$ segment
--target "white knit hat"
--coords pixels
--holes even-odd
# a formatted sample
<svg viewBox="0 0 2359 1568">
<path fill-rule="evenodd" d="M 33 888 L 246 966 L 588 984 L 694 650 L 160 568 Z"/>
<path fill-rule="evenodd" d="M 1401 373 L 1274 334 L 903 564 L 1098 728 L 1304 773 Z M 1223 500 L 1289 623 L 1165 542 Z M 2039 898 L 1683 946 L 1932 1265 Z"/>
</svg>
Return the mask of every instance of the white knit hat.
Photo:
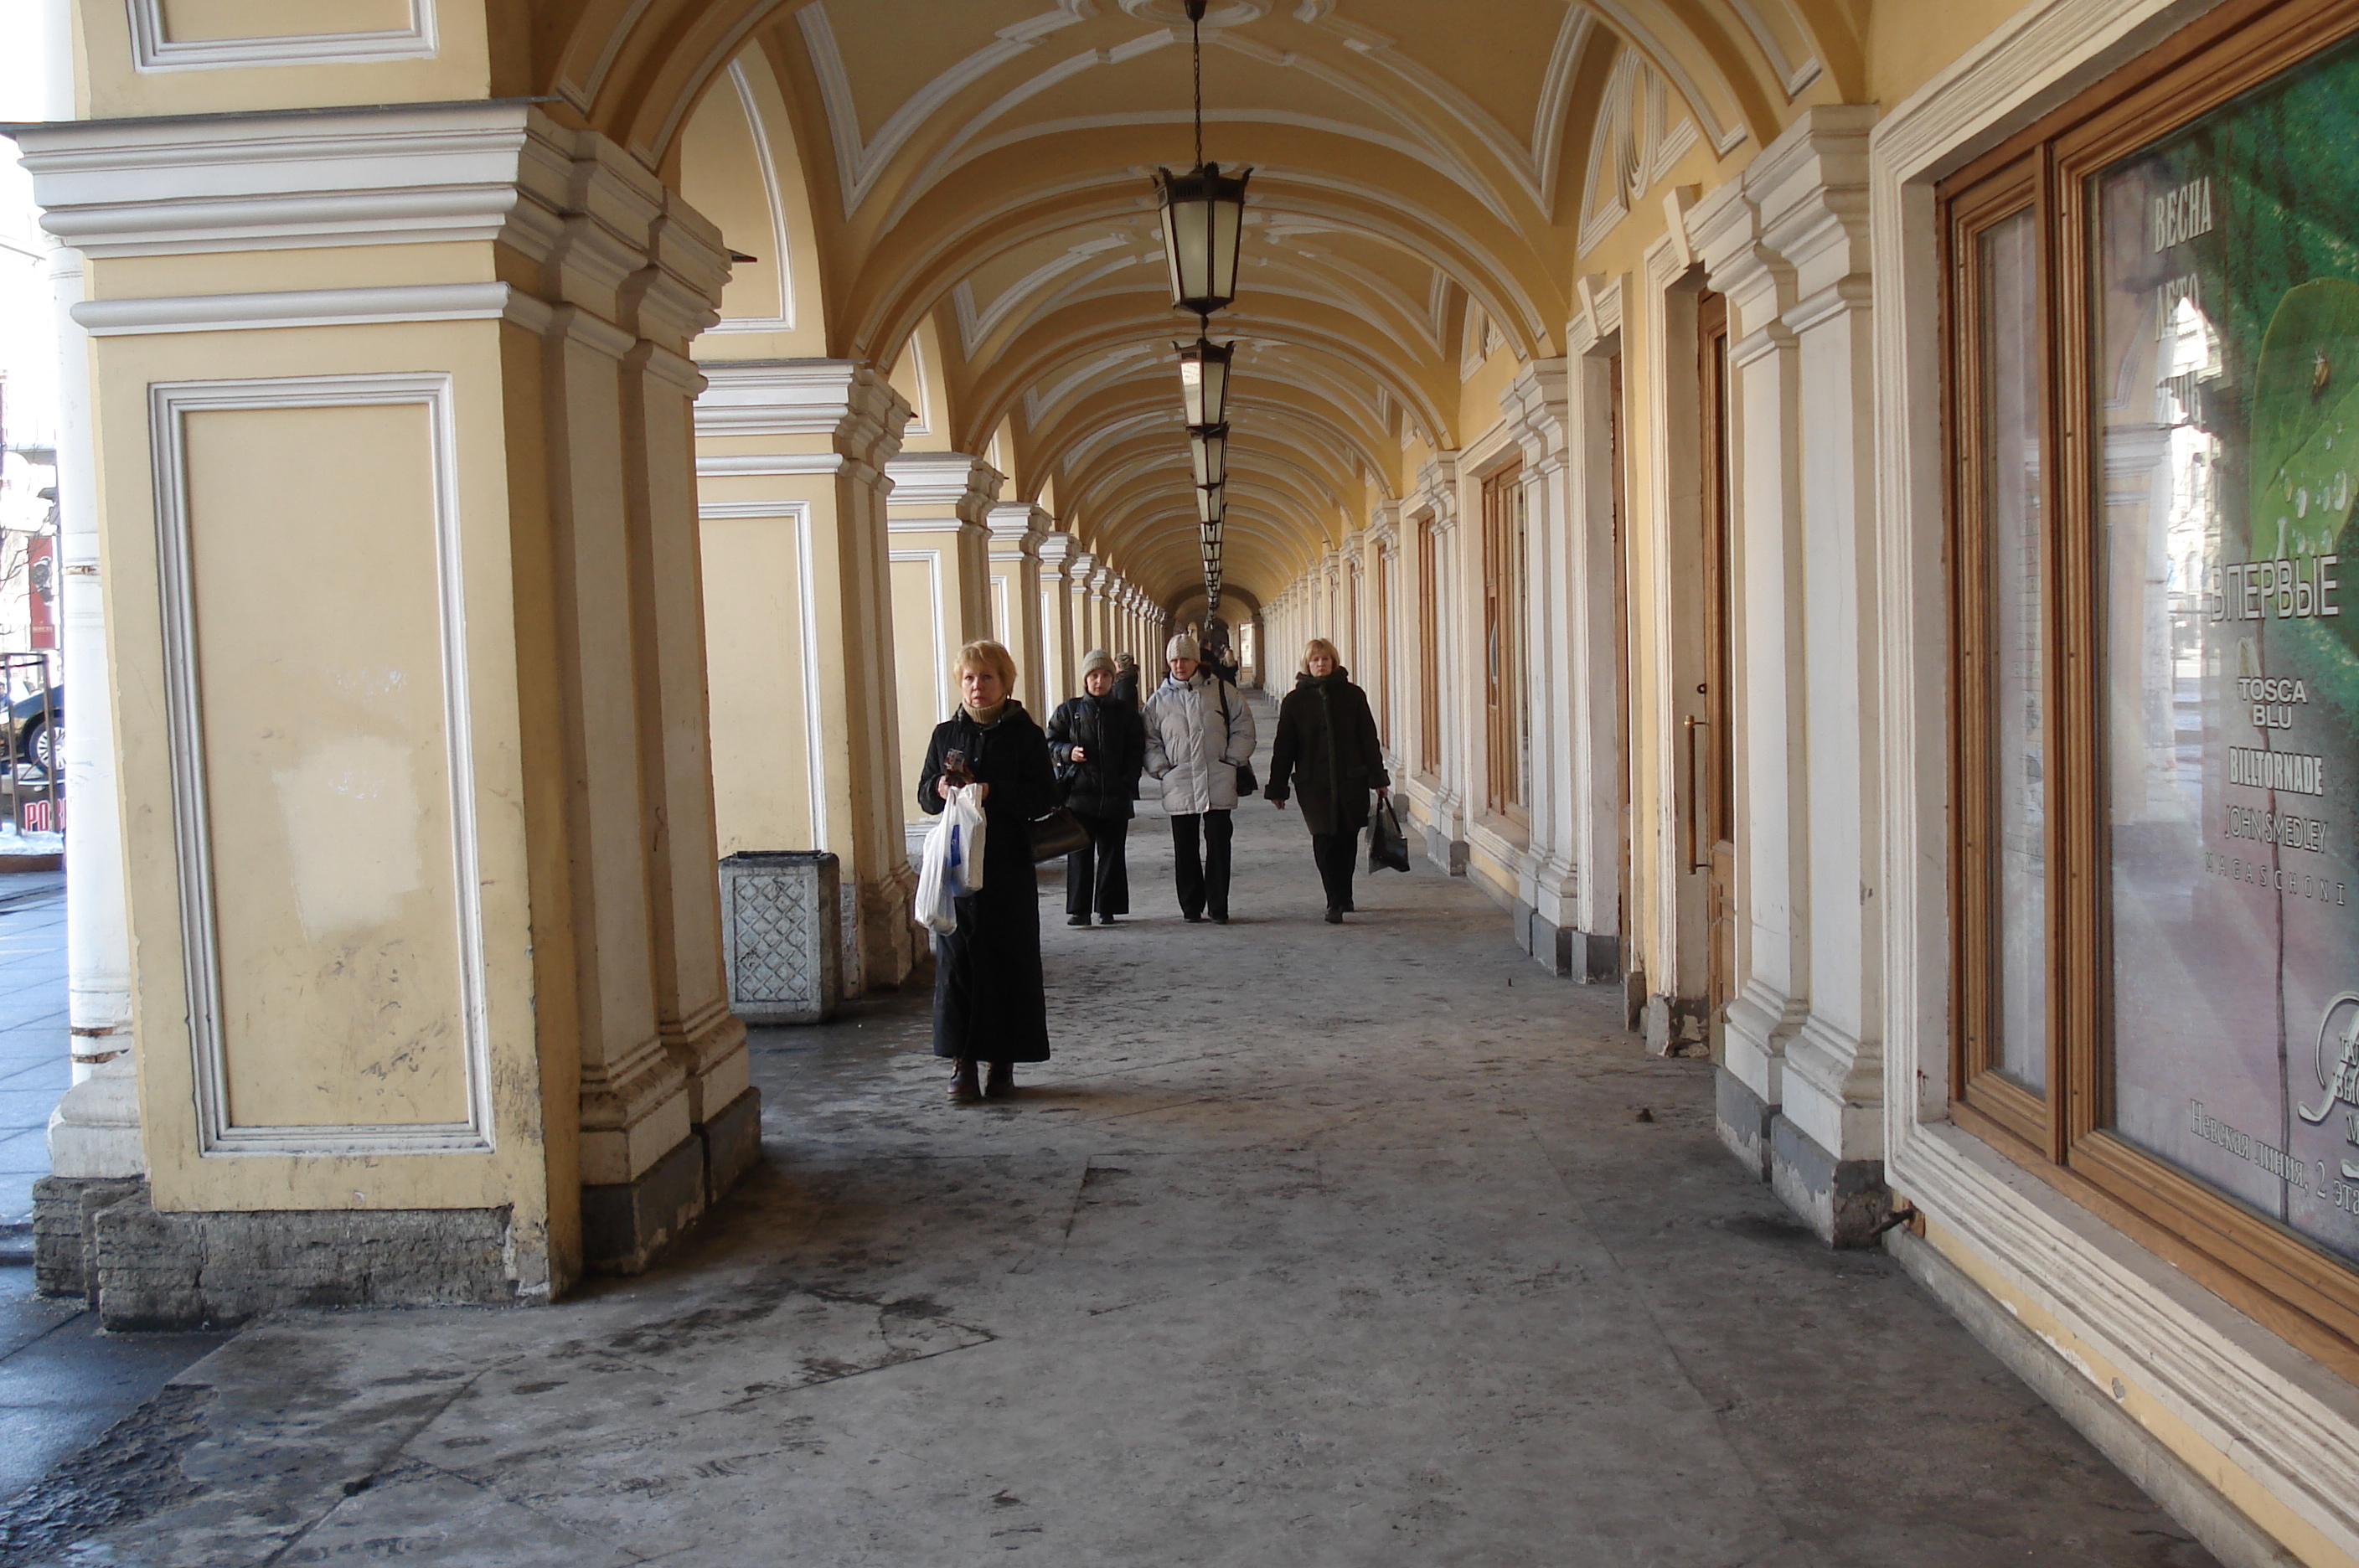
<svg viewBox="0 0 2359 1568">
<path fill-rule="evenodd" d="M 1173 637 L 1166 647 L 1166 660 L 1182 659 L 1192 660 L 1201 660 L 1201 650 L 1199 643 L 1193 636 L 1183 632 Z"/>
</svg>

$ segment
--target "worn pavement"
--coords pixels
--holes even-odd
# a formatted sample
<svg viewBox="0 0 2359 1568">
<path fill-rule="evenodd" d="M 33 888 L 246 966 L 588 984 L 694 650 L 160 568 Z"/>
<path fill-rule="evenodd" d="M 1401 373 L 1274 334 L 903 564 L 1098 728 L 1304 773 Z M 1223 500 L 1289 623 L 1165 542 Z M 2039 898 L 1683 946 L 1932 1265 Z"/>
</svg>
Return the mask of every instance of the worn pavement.
<svg viewBox="0 0 2359 1568">
<path fill-rule="evenodd" d="M 1721 1150 L 1711 1131 L 1709 1063 L 1649 1060 L 1616 1024 L 1614 996 L 1549 978 L 1506 942 L 1504 920 L 1473 887 L 1426 868 L 1364 882 L 1357 919 L 1329 928 L 1299 819 L 1251 800 L 1241 813 L 1234 924 L 1183 925 L 1172 907 L 1162 821 L 1137 825 L 1134 919 L 1112 929 L 1068 930 L 1053 882 L 1042 887 L 1056 1060 L 1027 1071 L 1014 1104 L 952 1108 L 919 995 L 863 1002 L 832 1026 L 756 1036 L 768 1164 L 658 1271 L 537 1311 L 291 1313 L 256 1324 L 186 1372 L 114 1433 L 0 1512 L 0 1563 L 212 1565 L 403 1563 L 600 1568 L 632 1563 L 953 1568 L 953 1564 L 1680 1568 L 1973 1568 L 2015 1563 L 2194 1568 L 2212 1560 L 1877 1253 L 1829 1253 Z"/>
</svg>

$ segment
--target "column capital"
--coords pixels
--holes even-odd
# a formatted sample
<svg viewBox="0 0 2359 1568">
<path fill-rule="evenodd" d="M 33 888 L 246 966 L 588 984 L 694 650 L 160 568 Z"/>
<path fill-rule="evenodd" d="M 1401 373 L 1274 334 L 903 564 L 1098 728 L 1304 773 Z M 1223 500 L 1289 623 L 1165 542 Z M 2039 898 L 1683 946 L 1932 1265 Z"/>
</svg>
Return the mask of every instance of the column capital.
<svg viewBox="0 0 2359 1568">
<path fill-rule="evenodd" d="M 701 361 L 707 387 L 694 408 L 698 436 L 790 436 L 828 438 L 830 451 L 808 453 L 726 454 L 700 459 L 699 474 L 736 474 L 835 472 L 848 468 L 879 479 L 897 454 L 911 408 L 873 366 L 849 360 Z"/>
<path fill-rule="evenodd" d="M 1808 310 L 1818 298 L 1870 271 L 1868 194 L 1868 141 L 1877 111 L 1867 105 L 1823 105 L 1807 111 L 1763 150 L 1743 177 L 1745 192 L 1759 209 L 1762 237 L 1795 273 L 1795 309 Z"/>
<path fill-rule="evenodd" d="M 1038 546 L 1038 556 L 1041 561 L 1044 579 L 1062 579 L 1066 574 L 1069 564 L 1077 558 L 1077 541 L 1070 535 L 1058 530 L 1043 534 Z"/>
<path fill-rule="evenodd" d="M 1045 560 L 1044 548 L 1055 521 L 1042 509 L 1029 501 L 994 505 L 986 515 L 986 523 L 992 537 L 992 550 L 995 557 L 1005 559 L 1026 557 Z"/>
<path fill-rule="evenodd" d="M 1077 593 L 1086 589 L 1093 573 L 1099 570 L 1099 558 L 1092 552 L 1081 551 L 1071 556 L 1067 563 L 1067 575 Z"/>
<path fill-rule="evenodd" d="M 1458 511 L 1457 475 L 1459 452 L 1453 449 L 1434 453 L 1419 466 L 1414 499 L 1419 510 L 1430 509 L 1433 515 L 1433 525 L 1437 531 L 1446 531 L 1456 523 Z"/>
<path fill-rule="evenodd" d="M 903 452 L 893 458 L 886 470 L 894 486 L 888 497 L 890 505 L 948 507 L 962 524 L 982 529 L 1006 479 L 982 457 L 958 452 Z"/>
<path fill-rule="evenodd" d="M 1501 395 L 1500 405 L 1527 465 L 1562 462 L 1568 448 L 1568 361 L 1560 356 L 1532 361 L 1510 383 Z"/>
</svg>

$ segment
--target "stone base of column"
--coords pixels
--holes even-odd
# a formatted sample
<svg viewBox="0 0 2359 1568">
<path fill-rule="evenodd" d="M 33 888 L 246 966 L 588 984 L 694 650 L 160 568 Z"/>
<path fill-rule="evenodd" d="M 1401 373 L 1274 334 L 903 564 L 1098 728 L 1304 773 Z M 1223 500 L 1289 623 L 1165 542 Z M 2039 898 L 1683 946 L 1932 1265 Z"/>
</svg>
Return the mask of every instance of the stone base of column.
<svg viewBox="0 0 2359 1568">
<path fill-rule="evenodd" d="M 1642 1026 L 1647 1051 L 1655 1056 L 1680 1058 L 1705 1055 L 1710 1050 L 1710 1019 L 1708 1004 L 1702 999 L 1654 995 L 1646 999 Z"/>
<path fill-rule="evenodd" d="M 1620 978 L 1620 942 L 1617 936 L 1587 933 L 1570 926 L 1560 926 L 1519 902 L 1515 906 L 1515 923 L 1521 945 L 1536 962 L 1554 975 L 1583 984 L 1608 984 Z"/>
<path fill-rule="evenodd" d="M 1771 1127 L 1779 1107 L 1763 1100 L 1747 1083 L 1723 1067 L 1715 1067 L 1715 1131 L 1723 1144 L 1756 1179 L 1767 1183 L 1771 1176 Z"/>
<path fill-rule="evenodd" d="M 584 1267 L 593 1272 L 625 1275 L 642 1273 L 662 1251 L 688 1231 L 707 1208 L 705 1143 L 693 1133 L 627 1181 L 583 1185 L 582 1192 L 582 1217 Z"/>
<path fill-rule="evenodd" d="M 874 881 L 861 887 L 858 893 L 863 975 L 862 992 L 896 989 L 907 980 L 927 952 L 913 913 L 918 873 L 904 862 L 886 868 Z"/>
<path fill-rule="evenodd" d="M 1769 1125 L 1769 1185 L 1785 1203 L 1811 1225 L 1822 1240 L 1838 1248 L 1875 1245 L 1878 1230 L 1891 1211 L 1891 1197 L 1881 1160 L 1839 1160 L 1806 1134 L 1780 1110 L 1772 1115 Z"/>
<path fill-rule="evenodd" d="M 79 1297 L 95 1305 L 95 1218 L 98 1213 L 125 1199 L 145 1196 L 146 1183 L 144 1177 L 72 1177 L 53 1175 L 38 1180 L 33 1187 L 34 1268 L 37 1292 L 47 1297 Z"/>
<path fill-rule="evenodd" d="M 761 1162 L 759 1091 L 749 1085 L 694 1126 L 691 1135 L 629 1181 L 585 1185 L 582 1191 L 584 1264 L 592 1272 L 625 1275 L 643 1273 L 663 1252 L 681 1239 L 700 1219 Z"/>
<path fill-rule="evenodd" d="M 514 1258 L 540 1249 L 516 1247 L 507 1209 L 164 1213 L 151 1207 L 146 1180 L 48 1178 L 36 1184 L 36 1267 L 42 1293 L 87 1299 L 109 1331 L 229 1327 L 287 1306 L 386 1307 L 511 1304 L 536 1294 L 511 1271 Z"/>
<path fill-rule="evenodd" d="M 1464 840 L 1449 838 L 1440 829 L 1429 824 L 1424 829 L 1427 856 L 1433 865 L 1454 877 L 1467 876 L 1468 861 L 1468 844 Z"/>
</svg>

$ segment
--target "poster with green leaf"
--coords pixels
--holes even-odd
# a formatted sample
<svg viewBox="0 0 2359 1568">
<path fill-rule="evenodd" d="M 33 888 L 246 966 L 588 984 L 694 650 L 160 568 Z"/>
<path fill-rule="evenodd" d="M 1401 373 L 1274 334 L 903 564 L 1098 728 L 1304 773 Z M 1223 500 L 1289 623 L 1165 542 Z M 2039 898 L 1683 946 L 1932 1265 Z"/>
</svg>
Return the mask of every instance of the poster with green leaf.
<svg viewBox="0 0 2359 1568">
<path fill-rule="evenodd" d="M 2099 436 L 2104 798 L 2112 890 L 2113 1130 L 2347 1259 L 2359 1259 L 2359 593 L 2344 586 L 2359 564 L 2359 49 L 2332 49 L 2091 179 L 2093 340 L 2088 402 Z"/>
</svg>

